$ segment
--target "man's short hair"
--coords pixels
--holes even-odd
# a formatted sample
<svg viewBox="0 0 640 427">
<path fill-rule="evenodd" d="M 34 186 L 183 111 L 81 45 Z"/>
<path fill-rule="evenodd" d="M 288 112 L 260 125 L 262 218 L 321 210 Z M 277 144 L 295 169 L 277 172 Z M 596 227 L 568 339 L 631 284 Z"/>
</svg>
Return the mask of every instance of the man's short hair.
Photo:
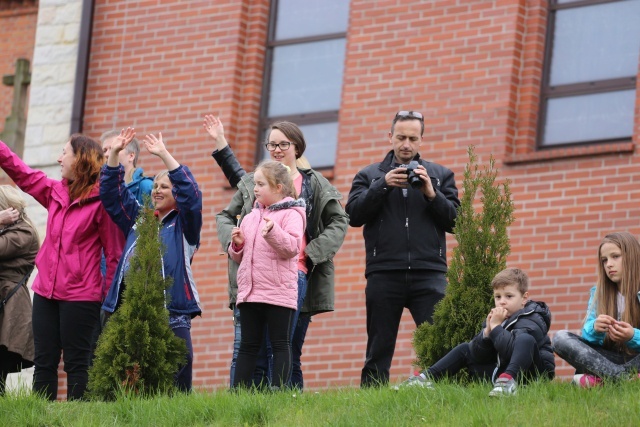
<svg viewBox="0 0 640 427">
<path fill-rule="evenodd" d="M 528 291 L 530 282 L 527 274 L 519 268 L 507 268 L 496 274 L 491 283 L 492 287 L 494 290 L 503 288 L 510 285 L 516 285 L 519 292 L 523 295 Z"/>
<path fill-rule="evenodd" d="M 422 114 L 417 112 L 411 111 L 400 111 L 409 114 L 405 115 L 400 115 L 400 112 L 397 113 L 392 122 L 391 131 L 392 136 L 395 130 L 395 124 L 399 121 L 419 120 L 421 125 L 421 136 L 423 136 L 425 124 L 424 126 L 424 119 Z M 420 117 L 412 115 L 412 113 L 417 113 Z"/>
<path fill-rule="evenodd" d="M 137 139 L 133 137 L 133 140 L 129 143 L 125 149 L 125 153 L 133 153 L 134 155 L 133 166 L 136 167 L 139 156 L 140 150 L 139 143 Z M 103 133 L 100 138 L 100 143 L 103 144 L 107 140 L 116 137 L 120 135 L 120 131 L 114 130 L 110 130 Z"/>
</svg>

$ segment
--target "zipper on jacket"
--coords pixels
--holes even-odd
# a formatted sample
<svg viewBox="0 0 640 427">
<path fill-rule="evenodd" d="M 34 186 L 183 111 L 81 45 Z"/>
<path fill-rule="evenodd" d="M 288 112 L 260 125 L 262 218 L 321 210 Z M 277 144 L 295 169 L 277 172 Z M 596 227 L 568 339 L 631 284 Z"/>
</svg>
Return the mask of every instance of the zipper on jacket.
<svg viewBox="0 0 640 427">
<path fill-rule="evenodd" d="M 408 203 L 409 191 L 408 189 L 404 190 L 407 191 L 406 196 L 403 194 L 404 199 L 405 215 L 405 226 L 407 241 L 407 254 L 408 268 L 410 271 L 411 267 L 411 259 L 410 234 L 409 230 Z"/>
<path fill-rule="evenodd" d="M 375 257 L 377 252 L 377 242 L 379 238 L 382 229 L 383 223 L 383 219 L 381 219 L 380 222 L 377 234 L 376 240 L 376 244 L 374 245 L 373 252 L 373 257 Z"/>
</svg>

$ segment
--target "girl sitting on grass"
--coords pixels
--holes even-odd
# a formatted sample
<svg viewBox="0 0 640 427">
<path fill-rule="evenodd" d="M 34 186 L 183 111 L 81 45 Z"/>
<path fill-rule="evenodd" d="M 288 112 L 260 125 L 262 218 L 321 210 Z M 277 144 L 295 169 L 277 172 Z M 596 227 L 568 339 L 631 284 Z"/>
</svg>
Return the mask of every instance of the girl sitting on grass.
<svg viewBox="0 0 640 427">
<path fill-rule="evenodd" d="M 629 232 L 617 232 L 605 236 L 598 249 L 599 266 L 596 286 L 591 289 L 586 318 L 582 328 L 582 335 L 578 336 L 565 330 L 557 332 L 554 337 L 555 350 L 558 355 L 577 369 L 573 381 L 577 386 L 588 387 L 601 384 L 603 379 L 626 379 L 635 378 L 640 367 L 640 284 L 640 242 Z"/>
</svg>

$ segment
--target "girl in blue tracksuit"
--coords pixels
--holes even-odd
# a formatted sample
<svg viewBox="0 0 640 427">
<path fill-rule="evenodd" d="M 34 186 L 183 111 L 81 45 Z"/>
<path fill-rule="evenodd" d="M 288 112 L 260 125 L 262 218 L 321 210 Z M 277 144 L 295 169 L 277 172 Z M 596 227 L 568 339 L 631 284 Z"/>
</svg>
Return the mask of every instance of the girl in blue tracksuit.
<svg viewBox="0 0 640 427">
<path fill-rule="evenodd" d="M 191 319 L 201 313 L 198 295 L 190 264 L 199 245 L 202 222 L 202 195 L 193 176 L 187 167 L 178 163 L 165 148 L 161 133 L 157 138 L 153 135 L 147 135 L 143 141 L 146 148 L 150 153 L 159 157 L 168 169 L 156 175 L 152 192 L 152 202 L 161 225 L 159 235 L 166 249 L 163 258 L 163 266 L 164 274 L 173 278 L 168 307 L 170 318 L 170 325 L 176 336 L 185 340 L 189 352 L 187 362 L 179 371 L 176 377 L 176 384 L 181 391 L 191 391 L 193 350 L 190 333 Z M 137 235 L 134 227 L 140 206 L 133 195 L 127 188 L 124 182 L 124 167 L 118 163 L 118 154 L 135 136 L 134 130 L 130 128 L 122 131 L 111 151 L 107 164 L 103 167 L 100 180 L 100 199 L 112 219 L 127 236 L 126 244 L 112 283 L 102 309 L 110 315 L 119 306 L 124 286 L 123 280 L 129 265 L 129 259 L 135 250 Z"/>
</svg>

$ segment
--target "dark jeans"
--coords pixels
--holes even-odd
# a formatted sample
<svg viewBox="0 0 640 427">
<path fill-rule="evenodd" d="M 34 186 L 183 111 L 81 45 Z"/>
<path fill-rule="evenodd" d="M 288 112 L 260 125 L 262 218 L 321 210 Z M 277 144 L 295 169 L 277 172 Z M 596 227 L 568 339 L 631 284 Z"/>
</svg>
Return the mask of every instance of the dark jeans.
<svg viewBox="0 0 640 427">
<path fill-rule="evenodd" d="M 436 271 L 424 270 L 397 270 L 370 273 L 367 278 L 366 297 L 367 333 L 368 337 L 366 353 L 366 359 L 361 375 L 361 387 L 378 386 L 387 384 L 403 309 L 408 308 L 417 327 L 425 321 L 431 322 L 435 304 L 443 298 L 446 285 L 445 273 Z"/>
<path fill-rule="evenodd" d="M 303 375 L 301 369 L 301 360 L 302 348 L 310 321 L 310 315 L 300 313 L 307 291 L 307 278 L 304 272 L 298 270 L 298 311 L 294 314 L 292 336 L 292 369 L 290 386 L 302 390 L 303 386 Z M 264 335 L 265 335 L 264 343 L 259 352 L 253 377 L 253 385 L 257 387 L 262 385 L 267 386 L 271 384 L 273 367 L 273 354 L 270 341 L 268 335 L 268 328 L 265 327 Z M 241 318 L 239 309 L 235 306 L 234 311 L 234 345 L 230 370 L 230 383 L 232 387 L 234 382 L 236 362 L 241 340 Z"/>
<path fill-rule="evenodd" d="M 58 387 L 58 366 L 62 352 L 68 387 L 67 394 L 68 401 L 83 398 L 88 380 L 88 369 L 91 356 L 92 338 L 95 327 L 99 320 L 100 302 L 88 302 L 62 301 L 45 298 L 35 293 L 34 297 L 32 321 L 34 337 L 35 353 L 35 365 L 33 390 L 50 400 L 56 400 Z"/>
<path fill-rule="evenodd" d="M 426 370 L 427 375 L 436 381 L 444 377 L 450 377 L 458 373 L 461 369 L 466 368 L 472 378 L 481 380 L 494 381 L 498 374 L 506 373 L 519 380 L 524 381 L 537 377 L 544 373 L 548 379 L 551 373 L 547 373 L 536 342 L 532 336 L 527 334 L 521 334 L 515 337 L 511 358 L 507 361 L 501 361 L 502 369 L 497 369 L 497 351 L 494 360 L 488 363 L 479 363 L 472 355 L 470 351 L 470 343 L 463 343 L 457 346 Z"/>
<path fill-rule="evenodd" d="M 602 378 L 621 379 L 628 377 L 640 369 L 640 355 L 629 355 L 627 354 L 605 349 L 600 346 L 590 343 L 578 336 L 565 330 L 561 330 L 556 333 L 553 339 L 555 351 L 560 357 L 576 368 L 578 373 L 587 373 L 595 375 Z"/>
<path fill-rule="evenodd" d="M 191 327 L 191 319 L 189 315 L 180 315 L 170 314 L 170 326 L 175 336 L 184 340 L 188 351 L 185 364 L 181 365 L 175 376 L 175 383 L 178 389 L 183 392 L 190 392 L 192 388 L 193 349 L 190 331 Z"/>
<path fill-rule="evenodd" d="M 490 363 L 479 363 L 471 356 L 469 343 L 461 343 L 450 351 L 443 357 L 426 370 L 427 376 L 436 381 L 443 378 L 450 377 L 458 373 L 461 369 L 466 368 L 471 376 L 474 378 L 490 381 L 493 373 L 496 367 L 496 362 Z"/>
<path fill-rule="evenodd" d="M 273 385 L 280 387 L 286 386 L 290 377 L 291 367 L 291 332 L 295 310 L 289 308 L 263 303 L 241 303 L 239 307 L 242 320 L 242 335 L 240 348 L 238 355 L 233 386 L 250 388 L 253 384 L 253 375 L 260 350 L 264 342 L 264 325 L 268 326 L 270 340 L 273 350 Z"/>
</svg>

